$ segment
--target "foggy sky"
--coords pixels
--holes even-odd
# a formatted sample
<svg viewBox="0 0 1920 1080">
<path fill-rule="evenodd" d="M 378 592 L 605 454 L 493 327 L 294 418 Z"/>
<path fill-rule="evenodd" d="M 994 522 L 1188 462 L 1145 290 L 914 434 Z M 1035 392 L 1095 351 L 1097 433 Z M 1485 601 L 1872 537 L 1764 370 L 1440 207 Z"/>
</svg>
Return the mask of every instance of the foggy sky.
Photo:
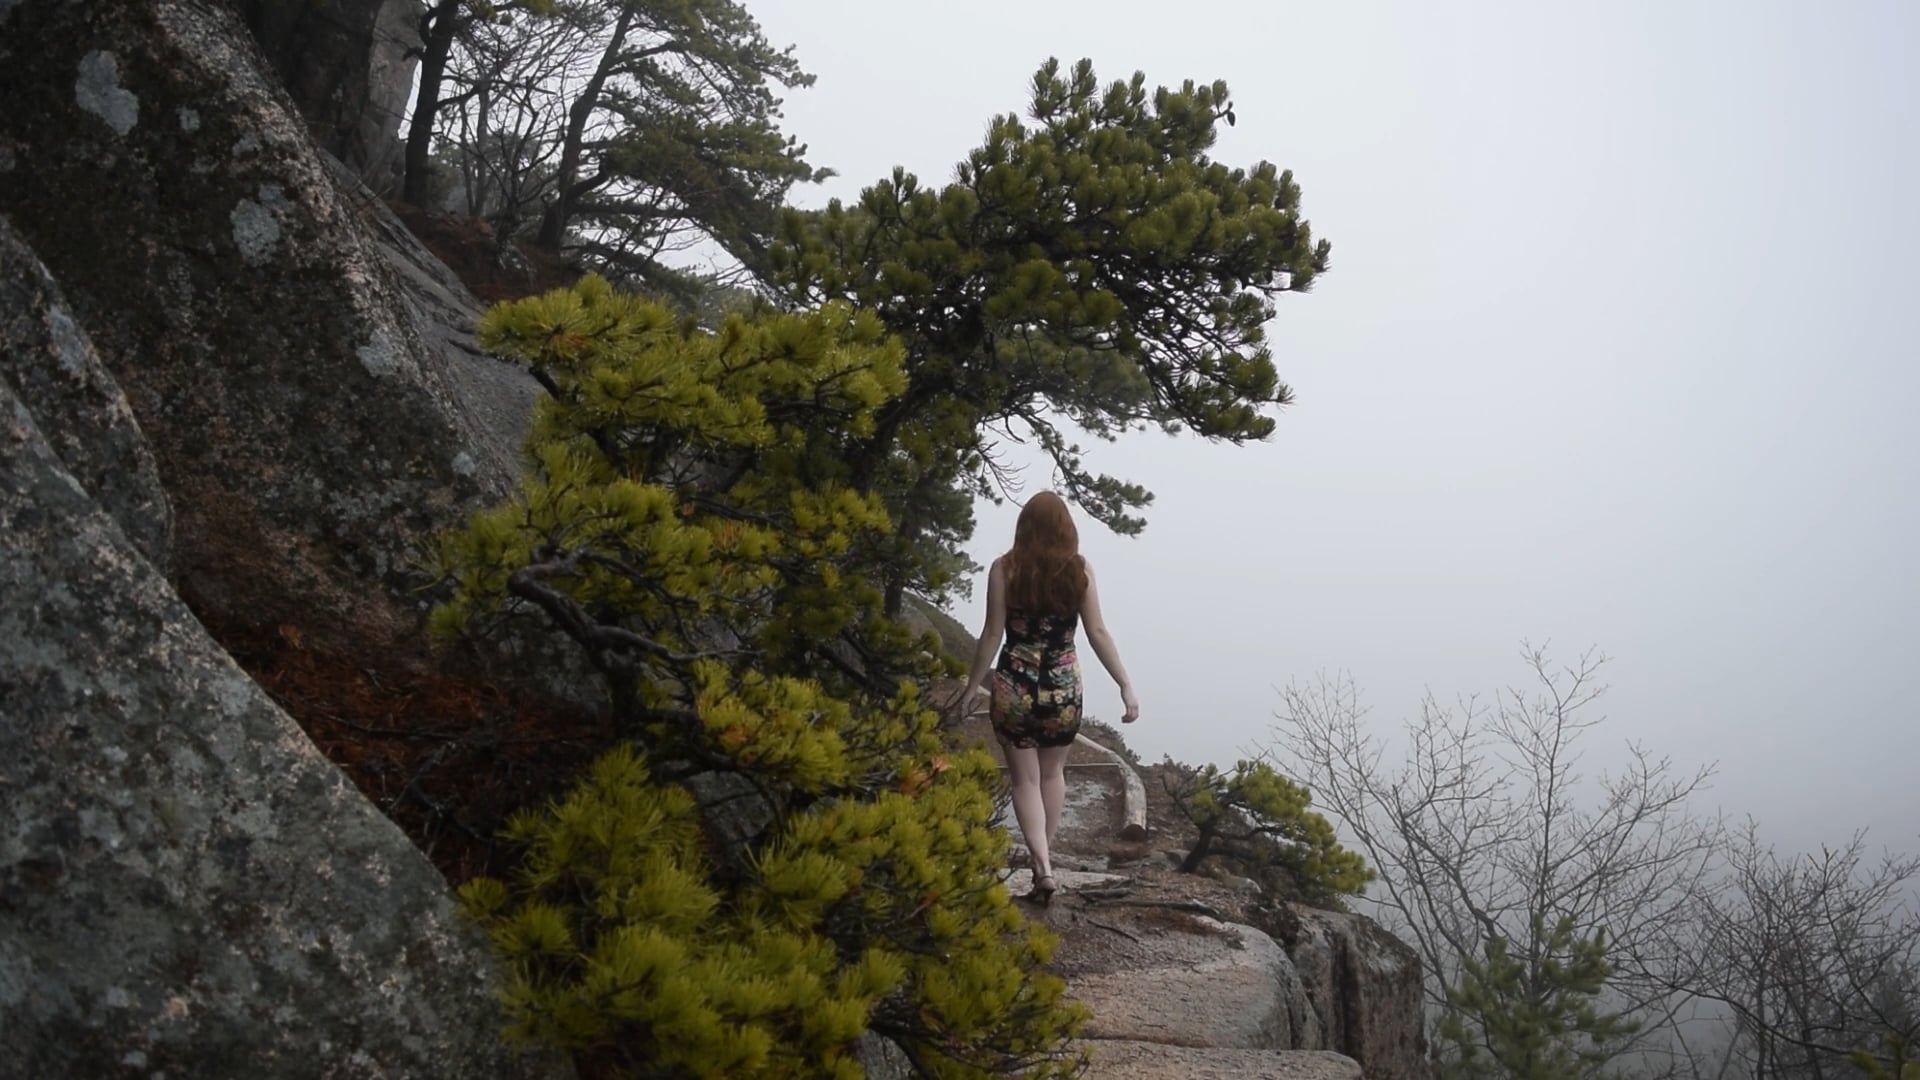
<svg viewBox="0 0 1920 1080">
<path fill-rule="evenodd" d="M 1299 395 L 1270 441 L 1242 448 L 1146 434 L 1094 450 L 1092 467 L 1143 483 L 1158 495 L 1142 538 L 1117 538 L 1080 516 L 1084 550 L 1100 571 L 1105 609 L 1144 706 L 1129 742 L 1149 760 L 1224 761 L 1268 733 L 1279 685 L 1329 669 L 1351 671 L 1384 729 L 1417 712 L 1421 698 L 1520 683 L 1519 640 L 1549 641 L 1567 661 L 1591 644 L 1610 654 L 1608 724 L 1588 740 L 1591 766 L 1607 767 L 1630 737 L 1684 765 L 1720 763 L 1703 809 L 1755 814 L 1783 844 L 1839 843 L 1858 826 L 1899 849 L 1920 848 L 1920 569 L 1920 438 L 1910 412 L 1920 391 L 1920 134 L 1920 5 L 1900 3 L 1296 4 L 1230 0 L 1192 6 L 1124 0 L 978 0 L 964 5 L 748 0 L 775 43 L 792 44 L 819 84 L 788 96 L 786 127 L 841 177 L 795 196 L 803 206 L 848 197 L 897 165 L 943 183 L 995 114 L 1024 109 L 1029 76 L 1046 57 L 1092 58 L 1103 83 L 1144 69 L 1150 84 L 1225 78 L 1238 112 L 1214 156 L 1237 166 L 1265 159 L 1295 170 L 1316 235 L 1333 240 L 1333 267 L 1310 295 L 1285 297 L 1271 331 L 1281 376 Z M 1009 543 L 1015 508 L 983 507 L 974 553 L 983 564 Z M 1089 711 L 1116 718 L 1117 693 L 1089 657 Z M 977 630 L 979 599 L 955 613 Z"/>
</svg>

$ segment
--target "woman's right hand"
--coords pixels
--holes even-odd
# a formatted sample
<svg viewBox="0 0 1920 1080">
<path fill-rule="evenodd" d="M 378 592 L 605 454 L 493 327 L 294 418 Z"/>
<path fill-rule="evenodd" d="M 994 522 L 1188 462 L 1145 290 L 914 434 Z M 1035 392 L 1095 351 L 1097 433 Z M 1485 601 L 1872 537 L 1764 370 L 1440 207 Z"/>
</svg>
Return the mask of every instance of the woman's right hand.
<svg viewBox="0 0 1920 1080">
<path fill-rule="evenodd" d="M 983 685 L 971 684 L 963 693 L 962 702 L 962 715 L 969 717 L 973 715 L 977 707 L 991 702 L 991 691 Z"/>
<path fill-rule="evenodd" d="M 1138 719 L 1139 707 L 1134 691 L 1130 687 L 1122 691 L 1123 716 L 1121 722 L 1129 724 L 1134 722 Z"/>
</svg>

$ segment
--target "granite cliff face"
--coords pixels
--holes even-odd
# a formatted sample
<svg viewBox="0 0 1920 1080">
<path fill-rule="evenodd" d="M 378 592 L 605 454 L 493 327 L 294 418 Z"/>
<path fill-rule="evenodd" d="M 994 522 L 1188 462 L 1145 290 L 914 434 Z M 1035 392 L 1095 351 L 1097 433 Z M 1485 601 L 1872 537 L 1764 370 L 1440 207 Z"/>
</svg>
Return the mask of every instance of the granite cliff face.
<svg viewBox="0 0 1920 1080">
<path fill-rule="evenodd" d="M 385 650 L 418 651 L 418 582 L 409 565 L 422 538 L 503 495 L 517 477 L 519 436 L 535 389 L 523 371 L 447 349 L 441 321 L 470 322 L 477 308 L 446 311 L 413 276 L 395 274 L 379 222 L 383 209 L 319 153 L 233 13 L 219 3 L 117 1 L 85 5 L 22 0 L 6 8 L 0 44 L 0 115 L 0 209 L 51 271 L 138 418 L 174 512 L 172 578 L 184 597 L 209 620 L 242 627 L 296 623 L 311 641 Z"/>
<path fill-rule="evenodd" d="M 476 931 L 456 921 L 442 878 L 401 832 L 372 806 L 206 634 L 124 530 L 65 467 L 18 396 L 0 386 L 0 634 L 0 696 L 8 701 L 0 750 L 0 1058 L 21 1076 L 203 1075 L 440 1077 L 557 1075 L 557 1062 L 515 1059 L 499 1044 L 495 972 Z"/>
<path fill-rule="evenodd" d="M 49 447 L 152 566 L 166 568 L 172 555 L 172 513 L 149 447 L 127 400 L 103 364 L 49 272 L 6 221 L 0 219 L 0 379 L 33 405 Z"/>
<path fill-rule="evenodd" d="M 380 814 L 209 637 L 163 577 L 167 512 L 138 426 L 42 267 L 0 222 L 0 295 L 21 302 L 0 328 L 0 748 L 0 1059 L 21 1076 L 86 1077 L 173 1071 L 177 1075 L 344 1076 L 563 1075 L 560 1062 L 511 1056 L 498 1042 L 497 977 L 479 934 L 455 919 L 443 879 L 397 828 Z"/>
<path fill-rule="evenodd" d="M 363 650 L 421 651 L 407 562 L 418 539 L 504 491 L 515 475 L 518 428 L 472 406 L 476 394 L 523 424 L 532 384 L 473 387 L 474 371 L 502 380 L 512 370 L 472 356 L 456 370 L 427 288 L 395 272 L 373 208 L 316 149 L 240 22 L 221 4 L 15 0 L 0 12 L 0 338 L 0 950 L 0 1060 L 23 1075 L 552 1076 L 570 1072 L 563 1061 L 512 1056 L 500 1044 L 494 961 L 481 936 L 455 919 L 444 879 L 210 638 L 195 614 L 246 625 L 286 625 Z"/>
</svg>

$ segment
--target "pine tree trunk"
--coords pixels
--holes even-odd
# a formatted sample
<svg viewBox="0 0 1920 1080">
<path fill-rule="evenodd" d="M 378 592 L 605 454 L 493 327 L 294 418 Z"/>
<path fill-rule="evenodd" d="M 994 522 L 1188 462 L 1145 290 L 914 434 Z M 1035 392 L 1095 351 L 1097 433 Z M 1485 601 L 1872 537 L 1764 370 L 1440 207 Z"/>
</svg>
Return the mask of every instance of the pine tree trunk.
<svg viewBox="0 0 1920 1080">
<path fill-rule="evenodd" d="M 494 210 L 489 204 L 489 178 L 485 163 L 486 155 L 491 152 L 488 147 L 490 131 L 491 87 L 494 73 L 489 72 L 476 94 L 474 146 L 479 148 L 479 153 L 463 155 L 462 174 L 467 214 L 477 217 L 490 216 Z M 495 237 L 501 245 L 507 244 L 511 238 L 503 232 Z"/>
<path fill-rule="evenodd" d="M 598 105 L 599 97 L 613 67 L 622 54 L 635 12 L 634 6 L 630 3 L 623 6 L 618 20 L 593 76 L 583 88 L 569 111 L 569 121 L 555 183 L 555 196 L 543 215 L 536 243 L 552 251 L 558 251 L 561 247 L 578 198 L 592 187 L 591 183 L 582 183 L 579 176 L 586 129 Z"/>
<path fill-rule="evenodd" d="M 1182 873 L 1196 873 L 1204 860 L 1211 852 L 1216 827 L 1210 824 L 1199 826 L 1199 836 L 1178 869 Z"/>
<path fill-rule="evenodd" d="M 420 85 L 408 131 L 404 163 L 403 200 L 415 206 L 425 206 L 430 199 L 430 150 L 440 104 L 440 91 L 456 34 L 459 0 L 439 0 L 421 19 L 423 53 L 420 70 Z"/>
<path fill-rule="evenodd" d="M 896 530 L 896 555 L 905 565 L 897 564 L 886 569 L 883 598 L 883 614 L 889 619 L 898 619 L 903 609 L 906 585 L 910 572 L 909 567 L 914 556 L 913 548 L 920 536 L 920 524 L 909 511 L 902 514 Z"/>
</svg>

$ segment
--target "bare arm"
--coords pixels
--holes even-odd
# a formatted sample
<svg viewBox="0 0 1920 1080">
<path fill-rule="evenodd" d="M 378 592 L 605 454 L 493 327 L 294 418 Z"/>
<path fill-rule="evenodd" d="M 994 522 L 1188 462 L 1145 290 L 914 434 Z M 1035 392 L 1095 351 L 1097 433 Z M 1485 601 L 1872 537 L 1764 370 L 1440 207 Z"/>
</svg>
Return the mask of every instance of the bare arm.
<svg viewBox="0 0 1920 1080">
<path fill-rule="evenodd" d="M 1000 559 L 996 559 L 989 569 L 985 622 L 979 635 L 967 685 L 962 697 L 963 709 L 970 709 L 975 696 L 982 688 L 1003 637 L 1005 624 L 1005 576 Z"/>
<path fill-rule="evenodd" d="M 1091 647 L 1121 691 L 1124 711 L 1122 723 L 1131 723 L 1138 718 L 1138 704 L 1112 635 L 1105 623 L 1099 600 L 1097 585 L 1091 564 L 1083 561 L 1087 575 L 1087 585 L 1082 601 L 1080 615 Z"/>
</svg>

